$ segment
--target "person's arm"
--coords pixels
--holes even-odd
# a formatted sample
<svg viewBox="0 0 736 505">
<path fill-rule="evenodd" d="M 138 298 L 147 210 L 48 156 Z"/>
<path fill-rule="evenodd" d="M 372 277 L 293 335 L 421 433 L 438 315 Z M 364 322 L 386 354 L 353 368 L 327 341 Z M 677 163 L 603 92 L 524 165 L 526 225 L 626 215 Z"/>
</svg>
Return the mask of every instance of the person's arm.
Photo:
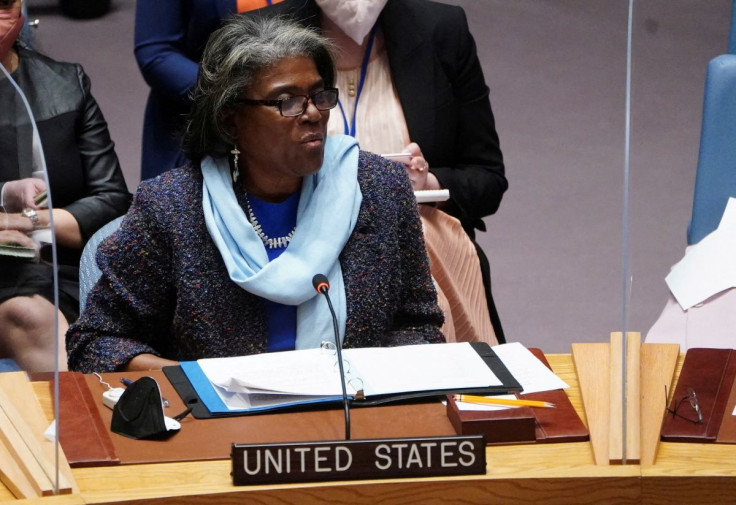
<svg viewBox="0 0 736 505">
<path fill-rule="evenodd" d="M 130 371 L 136 371 L 159 370 L 166 366 L 177 365 L 179 362 L 163 358 L 153 354 L 149 354 L 139 354 L 132 359 L 123 370 Z"/>
<path fill-rule="evenodd" d="M 399 271 L 391 274 L 400 276 L 400 291 L 395 298 L 400 302 L 393 315 L 389 345 L 404 345 L 422 343 L 437 343 L 445 341 L 440 328 L 445 320 L 437 302 L 437 295 L 431 275 L 423 236 L 423 232 L 412 187 L 404 171 L 398 170 L 399 164 L 386 168 L 396 172 L 394 185 L 385 186 L 395 188 L 395 193 L 392 197 L 397 215 L 396 231 L 399 247 Z"/>
<path fill-rule="evenodd" d="M 151 88 L 171 100 L 175 99 L 183 103 L 188 103 L 188 95 L 195 83 L 199 65 L 185 54 L 185 41 L 188 22 L 185 2 L 181 0 L 138 0 L 136 4 L 135 33 L 135 57 L 144 79 Z"/>
<path fill-rule="evenodd" d="M 108 222 L 125 213 L 130 205 L 131 198 L 108 129 L 107 124 L 99 107 L 91 93 L 89 80 L 80 65 L 76 65 L 77 77 L 83 96 L 83 108 L 79 111 L 78 128 L 76 138 L 77 146 L 85 176 L 85 196 L 66 206 L 64 210 L 74 218 L 78 224 L 77 237 L 80 241 L 80 246 L 98 229 Z M 65 240 L 65 230 L 72 232 L 72 228 L 65 215 L 61 215 L 57 218 L 57 209 L 54 211 L 56 233 L 59 241 Z"/>
<path fill-rule="evenodd" d="M 167 349 L 172 330 L 175 295 L 172 278 L 170 249 L 165 221 L 166 213 L 152 189 L 144 182 L 139 189 L 132 207 L 117 232 L 99 246 L 97 261 L 103 276 L 91 291 L 83 312 L 67 333 L 66 340 L 69 369 L 87 373 L 122 370 L 135 365 L 132 361 L 136 356 L 147 354 L 160 356 L 162 349 Z"/>
<path fill-rule="evenodd" d="M 436 102 L 435 122 L 431 127 L 417 122 L 422 116 L 417 114 L 414 105 L 405 111 L 411 139 L 418 144 L 429 165 L 429 172 L 435 176 L 441 187 L 449 190 L 451 199 L 439 207 L 461 220 L 466 229 L 472 227 L 484 229 L 482 218 L 495 213 L 508 186 L 504 163 L 489 96 L 489 92 L 477 54 L 475 43 L 469 29 L 464 11 L 457 6 L 437 5 L 435 9 L 442 9 L 431 19 L 432 27 L 424 34 L 431 39 L 430 49 L 435 59 L 435 70 L 443 72 L 428 82 L 425 75 L 401 75 L 401 62 L 397 61 L 391 71 L 400 73 L 395 76 L 402 105 L 408 93 L 416 93 L 423 88 L 434 85 L 435 89 L 426 89 L 421 93 L 434 93 Z M 391 20 L 391 30 L 395 29 L 397 20 Z M 398 4 L 391 11 L 397 12 Z"/>
<path fill-rule="evenodd" d="M 53 209 L 54 225 L 54 231 L 58 244 L 65 247 L 80 249 L 83 247 L 83 241 L 77 221 L 71 214 L 63 209 Z M 35 230 L 40 229 L 49 228 L 51 216 L 49 209 L 38 209 L 36 212 L 36 224 L 31 218 L 26 216 L 21 213 L 4 213 L 0 214 L 0 229 L 17 231 L 23 234 L 28 235 Z"/>
</svg>

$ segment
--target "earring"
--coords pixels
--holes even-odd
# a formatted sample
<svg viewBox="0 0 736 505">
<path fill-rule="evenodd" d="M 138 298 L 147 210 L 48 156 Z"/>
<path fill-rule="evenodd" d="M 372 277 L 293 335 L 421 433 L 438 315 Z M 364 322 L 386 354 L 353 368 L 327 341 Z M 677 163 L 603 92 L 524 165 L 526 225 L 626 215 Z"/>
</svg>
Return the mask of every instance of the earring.
<svg viewBox="0 0 736 505">
<path fill-rule="evenodd" d="M 233 156 L 233 161 L 234 169 L 232 175 L 233 183 L 236 183 L 239 176 L 239 164 L 238 164 L 240 152 L 235 144 L 233 148 L 230 152 Z"/>
</svg>

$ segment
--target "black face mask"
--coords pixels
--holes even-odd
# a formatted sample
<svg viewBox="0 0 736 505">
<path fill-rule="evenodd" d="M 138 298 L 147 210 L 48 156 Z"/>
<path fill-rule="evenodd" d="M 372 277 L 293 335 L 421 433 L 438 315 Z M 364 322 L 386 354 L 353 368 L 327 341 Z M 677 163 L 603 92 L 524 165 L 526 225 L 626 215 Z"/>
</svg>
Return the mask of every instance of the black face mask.
<svg viewBox="0 0 736 505">
<path fill-rule="evenodd" d="M 178 432 L 182 426 L 177 422 L 191 412 L 191 407 L 173 418 L 167 418 L 164 414 L 162 396 L 157 382 L 152 377 L 142 377 L 129 386 L 123 393 L 114 407 L 111 424 L 111 431 L 124 436 L 135 439 L 165 439 Z"/>
</svg>

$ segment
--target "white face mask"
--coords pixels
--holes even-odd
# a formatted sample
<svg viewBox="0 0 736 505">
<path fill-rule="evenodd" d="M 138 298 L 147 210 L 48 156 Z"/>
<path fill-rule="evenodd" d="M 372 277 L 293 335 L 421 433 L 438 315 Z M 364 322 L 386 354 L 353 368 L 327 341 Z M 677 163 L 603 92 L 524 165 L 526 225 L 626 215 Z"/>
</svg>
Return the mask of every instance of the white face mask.
<svg viewBox="0 0 736 505">
<path fill-rule="evenodd" d="M 316 2 L 322 10 L 324 14 L 338 26 L 347 35 L 358 44 L 362 44 L 366 36 L 371 30 L 385 5 L 388 0 L 316 0 Z"/>
</svg>

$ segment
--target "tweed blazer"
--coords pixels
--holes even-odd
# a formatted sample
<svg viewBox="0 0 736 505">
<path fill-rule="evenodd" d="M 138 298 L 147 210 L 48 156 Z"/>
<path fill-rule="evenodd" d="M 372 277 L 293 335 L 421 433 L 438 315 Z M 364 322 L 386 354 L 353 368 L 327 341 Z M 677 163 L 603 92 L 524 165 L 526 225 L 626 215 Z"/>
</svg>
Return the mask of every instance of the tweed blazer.
<svg viewBox="0 0 736 505">
<path fill-rule="evenodd" d="M 267 344 L 267 330 L 263 300 L 238 287 L 230 280 L 222 259 L 206 228 L 202 208 L 202 175 L 198 167 L 188 165 L 142 183 L 119 230 L 101 245 L 96 259 L 103 275 L 89 296 L 84 312 L 67 334 L 68 368 L 85 372 L 118 370 L 138 354 L 151 353 L 173 360 L 189 360 L 264 352 Z M 432 281 L 414 196 L 404 168 L 375 155 L 360 152 L 358 178 L 363 198 L 356 225 L 340 257 L 346 291 L 347 317 L 345 347 L 383 346 L 445 341 L 440 330 L 443 320 Z M 236 189 L 236 195 L 244 209 L 244 194 Z"/>
</svg>

